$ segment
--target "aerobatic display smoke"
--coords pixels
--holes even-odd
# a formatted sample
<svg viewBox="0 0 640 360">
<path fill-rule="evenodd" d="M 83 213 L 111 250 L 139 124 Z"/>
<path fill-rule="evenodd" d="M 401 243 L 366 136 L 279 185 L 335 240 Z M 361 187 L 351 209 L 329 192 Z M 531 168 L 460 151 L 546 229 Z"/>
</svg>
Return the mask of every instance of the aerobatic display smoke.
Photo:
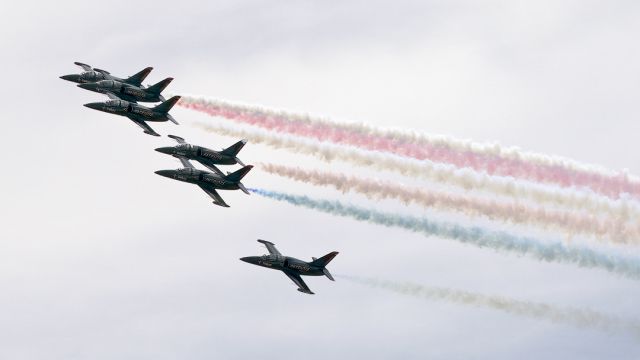
<svg viewBox="0 0 640 360">
<path fill-rule="evenodd" d="M 527 237 L 516 236 L 503 232 L 486 230 L 479 227 L 465 227 L 455 224 L 443 222 L 435 222 L 427 219 L 381 212 L 351 205 L 344 204 L 338 201 L 317 200 L 307 197 L 259 189 L 249 189 L 254 193 L 261 196 L 298 206 L 340 216 L 348 217 L 361 221 L 382 225 L 388 227 L 398 227 L 423 234 L 447 238 L 463 243 L 491 249 L 503 252 L 511 252 L 542 261 L 572 264 L 586 268 L 599 268 L 631 278 L 640 279 L 640 258 L 606 252 L 597 251 L 583 246 L 573 245 L 566 245 L 561 242 L 544 242 Z"/>
<path fill-rule="evenodd" d="M 376 152 L 364 151 L 354 148 L 310 141 L 286 135 L 280 135 L 263 131 L 241 129 L 231 126 L 196 123 L 197 126 L 207 131 L 222 135 L 248 139 L 253 143 L 263 144 L 278 149 L 288 150 L 296 153 L 314 156 L 329 162 L 338 160 L 379 170 L 396 172 L 403 175 L 456 186 L 468 191 L 483 191 L 520 200 L 526 199 L 541 204 L 547 204 L 571 209 L 589 214 L 597 213 L 619 222 L 640 223 L 640 211 L 637 202 L 629 200 L 614 200 L 588 192 L 581 192 L 568 189 L 562 190 L 543 185 L 477 173 L 468 169 L 457 169 L 451 166 L 422 161 Z"/>
<path fill-rule="evenodd" d="M 356 123 L 339 123 L 309 116 L 266 110 L 259 107 L 238 105 L 222 101 L 187 96 L 183 96 L 179 104 L 184 107 L 207 113 L 212 116 L 218 116 L 282 133 L 287 133 L 335 143 L 355 146 L 365 149 L 390 153 L 417 159 L 450 164 L 462 168 L 468 168 L 491 175 L 506 176 L 565 187 L 588 188 L 595 192 L 616 199 L 627 193 L 640 199 L 640 180 L 630 177 L 625 173 L 615 173 L 595 166 L 578 163 L 568 159 L 524 152 L 514 148 L 505 148 L 496 144 L 486 145 L 453 139 L 442 136 L 431 136 L 403 131 L 378 128 Z"/>
<path fill-rule="evenodd" d="M 492 220 L 503 221 L 518 224 L 531 224 L 546 227 L 552 227 L 562 229 L 572 234 L 577 233 L 591 235 L 600 240 L 605 237 L 614 242 L 629 243 L 637 243 L 640 238 L 640 230 L 637 223 L 630 224 L 612 219 L 600 220 L 595 216 L 570 213 L 565 211 L 549 210 L 539 207 L 528 206 L 515 202 L 503 202 L 492 200 L 485 200 L 466 195 L 459 195 L 419 188 L 407 187 L 402 184 L 361 178 L 342 174 L 313 170 L 306 170 L 273 164 L 260 164 L 261 168 L 269 173 L 320 186 L 332 186 L 343 192 L 354 191 L 363 194 L 372 199 L 380 199 L 391 198 L 400 200 L 405 203 L 414 203 L 424 206 L 441 210 L 456 211 L 469 215 L 482 215 Z"/>
<path fill-rule="evenodd" d="M 396 282 L 345 275 L 336 275 L 336 277 L 358 284 L 391 291 L 402 294 L 416 297 L 496 310 L 515 315 L 548 321 L 559 324 L 567 324 L 582 328 L 592 328 L 612 332 L 622 332 L 629 333 L 640 339 L 640 320 L 630 320 L 586 309 L 564 307 L 543 303 L 518 300 L 500 296 L 485 295 L 466 291 L 440 287 L 429 287 L 416 284 Z"/>
</svg>

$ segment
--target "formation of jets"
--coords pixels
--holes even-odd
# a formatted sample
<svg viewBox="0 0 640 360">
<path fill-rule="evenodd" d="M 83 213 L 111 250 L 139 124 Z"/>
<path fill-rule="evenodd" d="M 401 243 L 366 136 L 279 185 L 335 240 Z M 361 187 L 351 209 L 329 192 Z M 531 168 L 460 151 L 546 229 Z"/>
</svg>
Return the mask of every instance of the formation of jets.
<svg viewBox="0 0 640 360">
<path fill-rule="evenodd" d="M 116 77 L 105 70 L 94 68 L 84 63 L 74 62 L 84 70 L 79 74 L 62 75 L 61 79 L 77 83 L 77 87 L 108 96 L 109 100 L 102 102 L 95 102 L 84 104 L 88 108 L 126 117 L 143 129 L 144 133 L 154 136 L 161 136 L 146 123 L 171 121 L 178 126 L 178 122 L 168 113 L 179 100 L 181 96 L 174 96 L 166 100 L 160 93 L 174 80 L 169 77 L 153 85 L 145 86 L 142 83 L 154 68 L 148 67 L 127 78 Z M 159 170 L 154 173 L 168 178 L 197 185 L 212 198 L 215 205 L 229 207 L 216 190 L 240 190 L 250 195 L 246 187 L 240 181 L 254 166 L 246 165 L 238 158 L 238 154 L 248 141 L 242 139 L 227 148 L 217 151 L 197 145 L 188 144 L 183 138 L 175 135 L 167 135 L 179 143 L 175 146 L 157 148 L 156 151 L 175 157 L 180 161 L 183 167 L 175 170 Z M 302 280 L 301 275 L 314 276 L 327 276 L 330 280 L 334 281 L 326 266 L 339 252 L 332 252 L 318 259 L 314 258 L 310 263 L 292 257 L 282 256 L 273 243 L 263 240 L 257 240 L 268 248 L 269 255 L 244 257 L 239 260 L 253 264 L 282 271 L 297 285 L 300 292 L 314 294 Z M 223 172 L 217 167 L 221 165 L 241 165 L 240 169 L 233 172 Z M 159 102 L 157 106 L 149 107 L 140 105 L 139 102 Z M 191 161 L 196 161 L 210 171 L 195 168 Z"/>
</svg>

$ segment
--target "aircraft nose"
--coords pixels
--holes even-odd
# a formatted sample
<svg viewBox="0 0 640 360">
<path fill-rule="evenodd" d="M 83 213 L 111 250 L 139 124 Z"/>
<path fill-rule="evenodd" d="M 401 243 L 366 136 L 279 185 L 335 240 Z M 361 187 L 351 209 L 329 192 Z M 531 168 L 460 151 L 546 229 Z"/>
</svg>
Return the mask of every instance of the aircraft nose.
<svg viewBox="0 0 640 360">
<path fill-rule="evenodd" d="M 99 110 L 103 110 L 104 106 L 104 104 L 100 102 L 96 102 L 94 103 L 90 103 L 84 104 L 84 106 L 92 109 Z"/>
<path fill-rule="evenodd" d="M 174 170 L 158 170 L 160 171 L 155 171 L 155 173 L 161 176 L 168 177 L 168 178 L 172 178 L 175 172 Z"/>
<path fill-rule="evenodd" d="M 76 74 L 69 74 L 71 75 L 66 75 L 60 76 L 61 79 L 73 82 L 79 82 L 80 80 L 80 75 Z"/>
<path fill-rule="evenodd" d="M 81 83 L 83 84 L 78 84 L 77 86 L 84 89 L 89 90 L 93 90 L 97 89 L 97 84 L 95 83 Z"/>
<path fill-rule="evenodd" d="M 161 148 L 157 148 L 154 150 L 165 154 L 172 155 L 174 152 L 174 148 L 172 147 L 159 147 Z"/>
<path fill-rule="evenodd" d="M 257 264 L 258 262 L 259 257 L 255 256 L 251 256 L 247 257 L 244 257 L 240 258 L 241 261 L 246 262 L 252 264 Z"/>
</svg>

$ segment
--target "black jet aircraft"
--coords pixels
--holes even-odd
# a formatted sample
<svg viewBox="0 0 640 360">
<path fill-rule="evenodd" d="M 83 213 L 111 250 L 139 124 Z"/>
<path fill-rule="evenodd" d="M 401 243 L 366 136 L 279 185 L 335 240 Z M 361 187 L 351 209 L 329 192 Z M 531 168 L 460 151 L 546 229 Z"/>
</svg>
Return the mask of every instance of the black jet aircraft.
<svg viewBox="0 0 640 360">
<path fill-rule="evenodd" d="M 77 86 L 84 89 L 104 94 L 108 94 L 109 93 L 120 99 L 130 102 L 158 102 L 165 101 L 165 98 L 160 94 L 171 82 L 174 78 L 168 78 L 155 84 L 145 88 L 128 84 L 114 80 L 104 80 L 93 82 L 78 84 Z"/>
<path fill-rule="evenodd" d="M 108 71 L 96 68 L 93 68 L 89 65 L 78 62 L 73 63 L 81 67 L 85 71 L 80 74 L 76 74 L 64 75 L 59 78 L 73 82 L 82 84 L 83 83 L 89 83 L 104 80 L 113 80 L 121 82 L 140 87 L 142 86 L 142 82 L 149 74 L 152 71 L 153 67 L 148 67 L 133 75 L 127 78 L 121 78 L 111 75 Z"/>
<path fill-rule="evenodd" d="M 246 166 L 238 159 L 237 155 L 242 148 L 246 144 L 247 140 L 241 140 L 227 148 L 220 151 L 216 151 L 203 147 L 186 143 L 184 139 L 178 136 L 172 135 L 167 136 L 177 141 L 178 145 L 171 147 L 163 147 L 155 149 L 156 151 L 179 158 L 184 158 L 197 161 L 214 172 L 219 171 L 214 165 L 233 165 L 238 164 L 242 166 Z"/>
<path fill-rule="evenodd" d="M 335 281 L 325 266 L 339 253 L 334 251 L 318 259 L 314 257 L 312 262 L 307 262 L 288 256 L 284 256 L 276 249 L 275 244 L 265 240 L 256 240 L 265 245 L 270 255 L 244 257 L 239 260 L 252 264 L 282 271 L 298 286 L 298 291 L 309 294 L 314 294 L 308 287 L 302 279 L 300 275 L 313 276 L 325 276 L 331 280 Z"/>
<path fill-rule="evenodd" d="M 213 203 L 223 207 L 229 207 L 217 192 L 216 189 L 225 190 L 241 190 L 247 194 L 251 194 L 249 192 L 240 181 L 252 168 L 252 165 L 245 166 L 239 170 L 232 173 L 225 174 L 214 166 L 211 167 L 214 173 L 197 169 L 186 159 L 182 157 L 178 157 L 184 167 L 176 170 L 160 170 L 155 172 L 156 174 L 176 180 L 198 185 L 203 190 L 214 200 Z"/>
<path fill-rule="evenodd" d="M 120 99 L 111 93 L 106 93 L 111 100 L 104 102 L 98 102 L 90 103 L 83 105 L 89 108 L 118 115 L 127 117 L 142 128 L 143 128 L 145 133 L 155 136 L 160 136 L 145 122 L 161 122 L 170 121 L 178 125 L 178 123 L 168 112 L 177 102 L 181 96 L 175 96 L 152 108 L 147 107 Z"/>
</svg>

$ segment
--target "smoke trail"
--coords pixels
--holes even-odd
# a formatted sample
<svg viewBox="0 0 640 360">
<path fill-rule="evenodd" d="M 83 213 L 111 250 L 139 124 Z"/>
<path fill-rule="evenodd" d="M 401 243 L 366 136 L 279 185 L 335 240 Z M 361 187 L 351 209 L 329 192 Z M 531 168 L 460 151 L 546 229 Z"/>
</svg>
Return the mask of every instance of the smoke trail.
<svg viewBox="0 0 640 360">
<path fill-rule="evenodd" d="M 640 228 L 637 223 L 630 224 L 612 219 L 601 220 L 597 217 L 592 215 L 580 215 L 564 211 L 548 210 L 538 207 L 526 206 L 516 202 L 505 203 L 492 200 L 487 200 L 435 191 L 429 191 L 422 188 L 415 188 L 407 187 L 402 184 L 361 178 L 342 174 L 296 168 L 272 164 L 261 164 L 262 169 L 273 174 L 321 186 L 332 186 L 343 192 L 354 191 L 361 193 L 372 199 L 392 198 L 401 200 L 405 203 L 414 203 L 427 207 L 462 212 L 468 215 L 482 215 L 492 220 L 504 221 L 519 224 L 532 224 L 568 230 L 571 234 L 578 233 L 591 235 L 597 238 L 607 237 L 615 242 L 626 243 L 638 243 L 640 239 Z"/>
<path fill-rule="evenodd" d="M 297 153 L 315 156 L 327 162 L 339 160 L 380 170 L 397 172 L 406 176 L 425 179 L 440 183 L 446 183 L 467 190 L 487 191 L 498 195 L 520 199 L 528 199 L 538 203 L 559 206 L 589 213 L 602 213 L 622 221 L 640 222 L 640 211 L 633 200 L 612 200 L 592 193 L 567 190 L 563 191 L 538 184 L 523 182 L 517 182 L 510 178 L 502 178 L 479 173 L 466 169 L 457 169 L 451 166 L 405 158 L 388 154 L 359 150 L 359 149 L 304 140 L 290 136 L 279 135 L 262 131 L 248 130 L 222 125 L 195 124 L 206 131 L 228 136 L 248 139 L 253 143 L 260 143 L 279 149 L 284 149 Z"/>
<path fill-rule="evenodd" d="M 511 235 L 504 232 L 497 232 L 485 230 L 479 227 L 464 227 L 454 224 L 442 222 L 434 222 L 424 218 L 398 215 L 370 210 L 365 208 L 343 204 L 337 201 L 315 200 L 305 196 L 300 196 L 260 189 L 249 189 L 253 192 L 261 196 L 303 207 L 335 215 L 353 218 L 357 220 L 382 225 L 388 227 L 397 227 L 419 233 L 452 239 L 462 243 L 485 247 L 504 252 L 512 252 L 543 261 L 574 264 L 580 267 L 591 268 L 599 268 L 631 278 L 640 279 L 640 259 L 635 257 L 599 252 L 585 247 L 564 245 L 560 242 L 546 243 L 530 238 Z"/>
<path fill-rule="evenodd" d="M 626 193 L 640 198 L 640 180 L 631 178 L 625 173 L 615 173 L 595 166 L 578 163 L 568 159 L 524 152 L 514 148 L 504 148 L 496 144 L 486 145 L 457 140 L 442 136 L 431 136 L 394 130 L 371 127 L 363 124 L 338 123 L 308 116 L 266 110 L 259 107 L 237 105 L 222 101 L 187 96 L 183 96 L 179 104 L 184 107 L 248 124 L 279 132 L 293 134 L 341 144 L 352 145 L 366 149 L 387 152 L 418 159 L 452 164 L 458 167 L 466 167 L 492 175 L 509 176 L 567 187 L 587 187 L 596 192 L 615 199 Z"/>
<path fill-rule="evenodd" d="M 402 283 L 344 275 L 335 276 L 361 285 L 393 291 L 402 294 L 434 300 L 439 300 L 459 304 L 493 309 L 511 314 L 549 321 L 553 323 L 567 324 L 582 328 L 594 328 L 606 331 L 629 332 L 640 339 L 640 320 L 630 320 L 586 309 L 562 307 L 544 303 L 530 302 L 503 297 L 486 295 L 465 291 L 439 287 L 430 287 L 408 283 Z"/>
</svg>

